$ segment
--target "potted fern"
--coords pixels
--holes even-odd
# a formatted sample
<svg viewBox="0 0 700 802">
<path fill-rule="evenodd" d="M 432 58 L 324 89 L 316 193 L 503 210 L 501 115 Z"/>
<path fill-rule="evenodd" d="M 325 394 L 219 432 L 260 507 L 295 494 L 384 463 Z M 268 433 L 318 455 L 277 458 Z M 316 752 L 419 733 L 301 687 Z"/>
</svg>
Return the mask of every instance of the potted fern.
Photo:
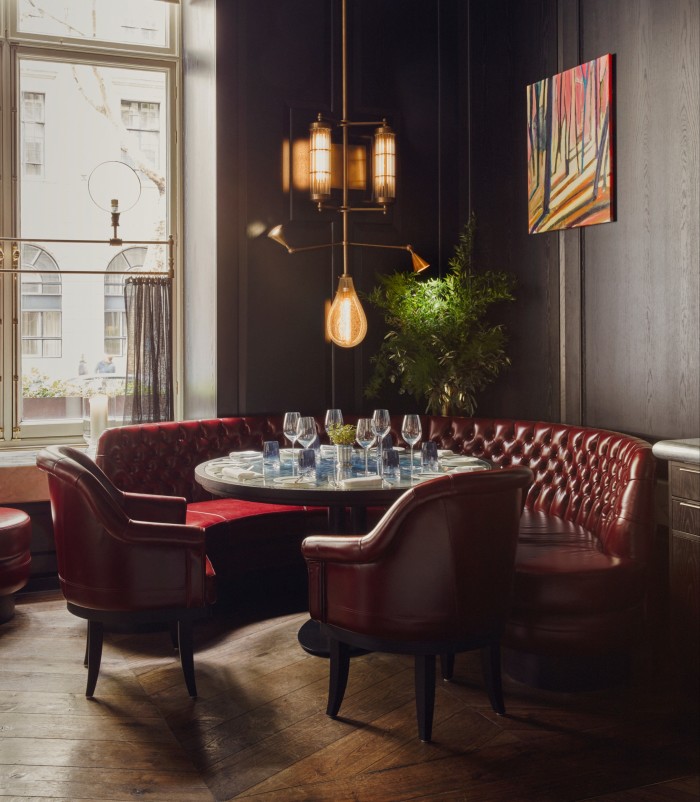
<svg viewBox="0 0 700 802">
<path fill-rule="evenodd" d="M 419 403 L 424 402 L 427 414 L 472 415 L 476 409 L 478 392 L 492 382 L 510 361 L 505 351 L 506 333 L 503 325 L 487 320 L 487 312 L 497 303 L 514 300 L 514 276 L 508 273 L 488 270 L 477 272 L 471 262 L 476 220 L 472 215 L 462 230 L 446 275 L 442 278 L 426 279 L 415 273 L 398 272 L 382 276 L 369 296 L 369 302 L 383 313 L 388 330 L 378 352 L 372 359 L 373 373 L 366 390 L 367 397 L 375 397 L 386 382 L 398 386 L 399 393 L 411 395 Z"/>
</svg>

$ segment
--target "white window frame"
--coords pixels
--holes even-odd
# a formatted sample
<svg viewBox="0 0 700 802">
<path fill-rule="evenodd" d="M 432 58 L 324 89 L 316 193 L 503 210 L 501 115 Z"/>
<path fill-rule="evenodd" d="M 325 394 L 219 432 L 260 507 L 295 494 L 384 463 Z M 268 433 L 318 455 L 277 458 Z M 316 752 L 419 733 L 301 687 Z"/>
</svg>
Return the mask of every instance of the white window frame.
<svg viewBox="0 0 700 802">
<path fill-rule="evenodd" d="M 42 45 L 52 40 L 55 46 L 71 50 L 102 51 L 110 51 L 135 54 L 144 56 L 148 55 L 161 57 L 178 56 L 180 51 L 180 42 L 179 15 L 176 8 L 178 4 L 168 0 L 161 0 L 168 7 L 169 15 L 169 32 L 167 45 L 163 47 L 143 45 L 132 43 L 118 43 L 95 39 L 88 42 L 78 39 L 57 36 L 53 37 L 25 32 L 18 31 L 18 7 L 17 0 L 0 0 L 0 5 L 4 8 L 5 14 L 2 30 L 8 30 L 10 40 L 31 45 L 38 44 Z"/>
<path fill-rule="evenodd" d="M 161 0 L 173 6 L 170 12 L 170 47 L 154 48 L 108 43 L 70 41 L 16 33 L 16 0 L 0 0 L 0 153 L 0 236 L 18 236 L 19 197 L 13 193 L 13 184 L 21 185 L 21 180 L 13 181 L 21 172 L 19 114 L 9 111 L 18 107 L 18 63 L 20 58 L 62 62 L 95 63 L 110 67 L 134 66 L 143 69 L 164 70 L 167 75 L 168 97 L 167 124 L 171 133 L 167 146 L 165 171 L 170 192 L 167 212 L 168 234 L 178 241 L 178 232 L 181 228 L 181 138 L 178 134 L 181 117 L 179 102 L 181 83 L 179 10 L 173 0 Z M 17 316 L 21 289 L 21 274 L 0 273 L 0 451 L 10 448 L 36 448 L 46 444 L 61 442 L 82 443 L 82 421 L 65 422 L 21 421 L 21 335 L 19 325 L 13 328 L 12 319 Z M 181 249 L 175 247 L 175 278 L 173 284 L 173 356 L 176 418 L 182 411 L 181 383 L 183 354 L 182 341 L 182 278 Z M 9 244 L 5 243 L 5 268 L 9 267 Z M 161 136 L 167 136 L 167 127 L 161 130 Z M 103 232 L 95 232 L 95 239 L 101 238 Z"/>
</svg>

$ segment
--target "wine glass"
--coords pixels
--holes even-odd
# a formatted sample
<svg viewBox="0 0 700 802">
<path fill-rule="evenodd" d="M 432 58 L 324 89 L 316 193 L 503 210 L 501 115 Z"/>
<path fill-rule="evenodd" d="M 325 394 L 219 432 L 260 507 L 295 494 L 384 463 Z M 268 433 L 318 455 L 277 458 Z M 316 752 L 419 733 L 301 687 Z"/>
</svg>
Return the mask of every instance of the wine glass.
<svg viewBox="0 0 700 802">
<path fill-rule="evenodd" d="M 415 444 L 421 439 L 422 433 L 422 428 L 420 418 L 418 414 L 406 414 L 403 419 L 401 432 L 404 440 L 410 447 L 410 456 L 411 478 L 413 480 L 414 472 L 413 452 Z"/>
<path fill-rule="evenodd" d="M 324 425 L 326 433 L 330 436 L 330 431 L 332 427 L 343 425 L 343 417 L 341 409 L 328 409 L 326 412 Z M 337 449 L 334 449 L 334 471 L 337 466 Z"/>
<path fill-rule="evenodd" d="M 297 439 L 304 449 L 308 449 L 316 438 L 317 432 L 315 418 L 308 416 L 304 416 L 299 418 L 297 426 Z M 302 467 L 302 475 L 304 472 L 306 455 L 302 453 L 300 456 L 300 464 Z"/>
<path fill-rule="evenodd" d="M 284 416 L 283 425 L 283 430 L 285 437 L 292 443 L 292 475 L 295 475 L 295 459 L 294 448 L 297 437 L 297 427 L 300 416 L 300 412 L 286 412 Z"/>
<path fill-rule="evenodd" d="M 309 448 L 311 444 L 315 439 L 317 434 L 316 423 L 314 417 L 308 416 L 300 417 L 297 424 L 297 441 L 305 448 Z"/>
<path fill-rule="evenodd" d="M 326 412 L 324 425 L 326 433 L 330 434 L 329 430 L 334 426 L 343 426 L 343 417 L 341 409 L 328 409 Z"/>
<path fill-rule="evenodd" d="M 382 439 L 390 430 L 391 424 L 389 411 L 385 409 L 377 409 L 373 411 L 372 424 L 372 430 L 377 438 L 377 458 L 378 474 L 381 475 L 383 471 L 382 460 Z"/>
<path fill-rule="evenodd" d="M 369 475 L 368 466 L 368 451 L 374 440 L 374 435 L 372 427 L 372 420 L 368 418 L 361 418 L 357 421 L 356 434 L 356 439 L 359 445 L 364 449 L 365 455 L 365 476 Z"/>
</svg>

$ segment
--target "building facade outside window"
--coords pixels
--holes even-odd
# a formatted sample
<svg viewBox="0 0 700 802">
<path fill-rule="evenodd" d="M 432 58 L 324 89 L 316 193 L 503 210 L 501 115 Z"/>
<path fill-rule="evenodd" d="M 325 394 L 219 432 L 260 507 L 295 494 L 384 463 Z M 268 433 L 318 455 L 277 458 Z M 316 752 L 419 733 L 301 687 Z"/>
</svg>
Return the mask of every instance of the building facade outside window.
<svg viewBox="0 0 700 802">
<path fill-rule="evenodd" d="M 0 98 L 7 98 L 0 121 L 0 231 L 3 267 L 20 266 L 21 274 L 0 273 L 0 389 L 0 448 L 81 436 L 83 422 L 69 411 L 77 405 L 66 403 L 63 417 L 54 411 L 42 418 L 36 399 L 51 396 L 79 397 L 87 380 L 106 356 L 111 357 L 116 386 L 125 376 L 126 344 L 123 280 L 128 271 L 160 272 L 169 269 L 166 246 L 137 244 L 175 236 L 177 140 L 175 133 L 177 87 L 179 80 L 179 5 L 159 0 L 79 0 L 58 4 L 53 0 L 0 0 Z M 114 248 L 108 198 L 126 200 L 118 185 L 108 187 L 107 211 L 98 205 L 89 181 L 98 165 L 121 162 L 141 183 L 135 207 L 122 211 L 118 233 L 125 246 Z M 24 239 L 18 259 L 9 238 Z"/>
<path fill-rule="evenodd" d="M 104 328 L 104 355 L 122 357 L 126 356 L 126 314 L 124 294 L 125 271 L 134 272 L 143 268 L 147 253 L 147 247 L 133 247 L 124 250 L 112 259 L 107 268 L 107 274 L 104 280 L 104 313 L 105 317 Z"/>
<path fill-rule="evenodd" d="M 42 177 L 44 173 L 44 145 L 45 141 L 44 100 L 44 94 L 36 92 L 22 92 L 22 159 L 23 175 L 28 176 Z"/>
<path fill-rule="evenodd" d="M 22 248 L 22 269 L 30 272 L 23 273 L 21 281 L 21 299 L 22 317 L 21 321 L 22 341 L 21 353 L 23 357 L 39 357 L 60 358 L 62 351 L 62 312 L 61 279 L 55 260 L 43 249 L 26 243 Z"/>
</svg>

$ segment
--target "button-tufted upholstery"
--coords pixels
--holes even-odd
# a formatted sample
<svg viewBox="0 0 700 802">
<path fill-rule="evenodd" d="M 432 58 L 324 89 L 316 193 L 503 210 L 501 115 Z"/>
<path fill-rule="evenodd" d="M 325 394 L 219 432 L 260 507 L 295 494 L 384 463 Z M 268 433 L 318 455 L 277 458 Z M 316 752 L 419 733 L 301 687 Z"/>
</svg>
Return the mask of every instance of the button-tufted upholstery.
<svg viewBox="0 0 700 802">
<path fill-rule="evenodd" d="M 194 480 L 195 465 L 236 451 L 251 449 L 262 450 L 263 441 L 277 440 L 283 445 L 282 416 L 250 416 L 134 425 L 106 430 L 99 439 L 96 461 L 115 485 L 125 491 L 180 496 L 187 500 L 187 524 L 203 527 L 206 531 L 207 553 L 213 564 L 219 580 L 219 588 L 224 592 L 232 589 L 232 581 L 252 570 L 275 567 L 304 569 L 300 551 L 300 540 L 311 531 L 323 529 L 327 520 L 327 509 L 301 506 L 263 504 L 233 499 L 214 498 Z"/>
<path fill-rule="evenodd" d="M 510 648 L 507 664 L 513 676 L 546 687 L 594 687 L 621 680 L 627 673 L 630 651 L 639 637 L 644 618 L 648 564 L 653 534 L 653 491 L 656 464 L 649 443 L 621 433 L 563 424 L 497 419 L 433 417 L 424 419 L 424 434 L 444 448 L 487 459 L 499 466 L 524 465 L 533 470 L 534 482 L 530 487 L 521 521 L 516 564 L 514 604 L 503 643 Z M 394 425 L 397 434 L 401 427 L 398 419 Z"/>
<path fill-rule="evenodd" d="M 585 678 L 594 679 L 595 671 L 585 661 L 589 657 L 611 663 L 610 657 L 626 656 L 643 620 L 647 566 L 653 534 L 653 488 L 655 464 L 649 443 L 621 433 L 563 424 L 503 419 L 422 416 L 423 436 L 446 449 L 491 460 L 496 466 L 524 465 L 535 475 L 526 499 L 516 559 L 515 604 L 503 643 L 519 653 L 536 657 L 549 656 L 560 662 L 573 657 Z M 299 538 L 310 531 L 321 531 L 326 518 L 324 512 L 211 499 L 194 480 L 194 465 L 232 450 L 262 447 L 263 440 L 276 439 L 283 444 L 282 416 L 248 416 L 210 420 L 131 426 L 105 431 L 99 444 L 97 461 L 120 489 L 183 496 L 188 500 L 188 521 L 207 527 L 200 516 L 221 516 L 208 525 L 207 547 L 218 574 L 225 573 L 224 563 L 234 544 L 265 562 L 291 543 L 296 551 Z M 392 437 L 401 444 L 401 416 L 392 417 Z M 549 685 L 546 676 L 530 680 Z M 322 416 L 316 419 L 322 432 Z M 346 415 L 347 423 L 357 418 Z"/>
</svg>

